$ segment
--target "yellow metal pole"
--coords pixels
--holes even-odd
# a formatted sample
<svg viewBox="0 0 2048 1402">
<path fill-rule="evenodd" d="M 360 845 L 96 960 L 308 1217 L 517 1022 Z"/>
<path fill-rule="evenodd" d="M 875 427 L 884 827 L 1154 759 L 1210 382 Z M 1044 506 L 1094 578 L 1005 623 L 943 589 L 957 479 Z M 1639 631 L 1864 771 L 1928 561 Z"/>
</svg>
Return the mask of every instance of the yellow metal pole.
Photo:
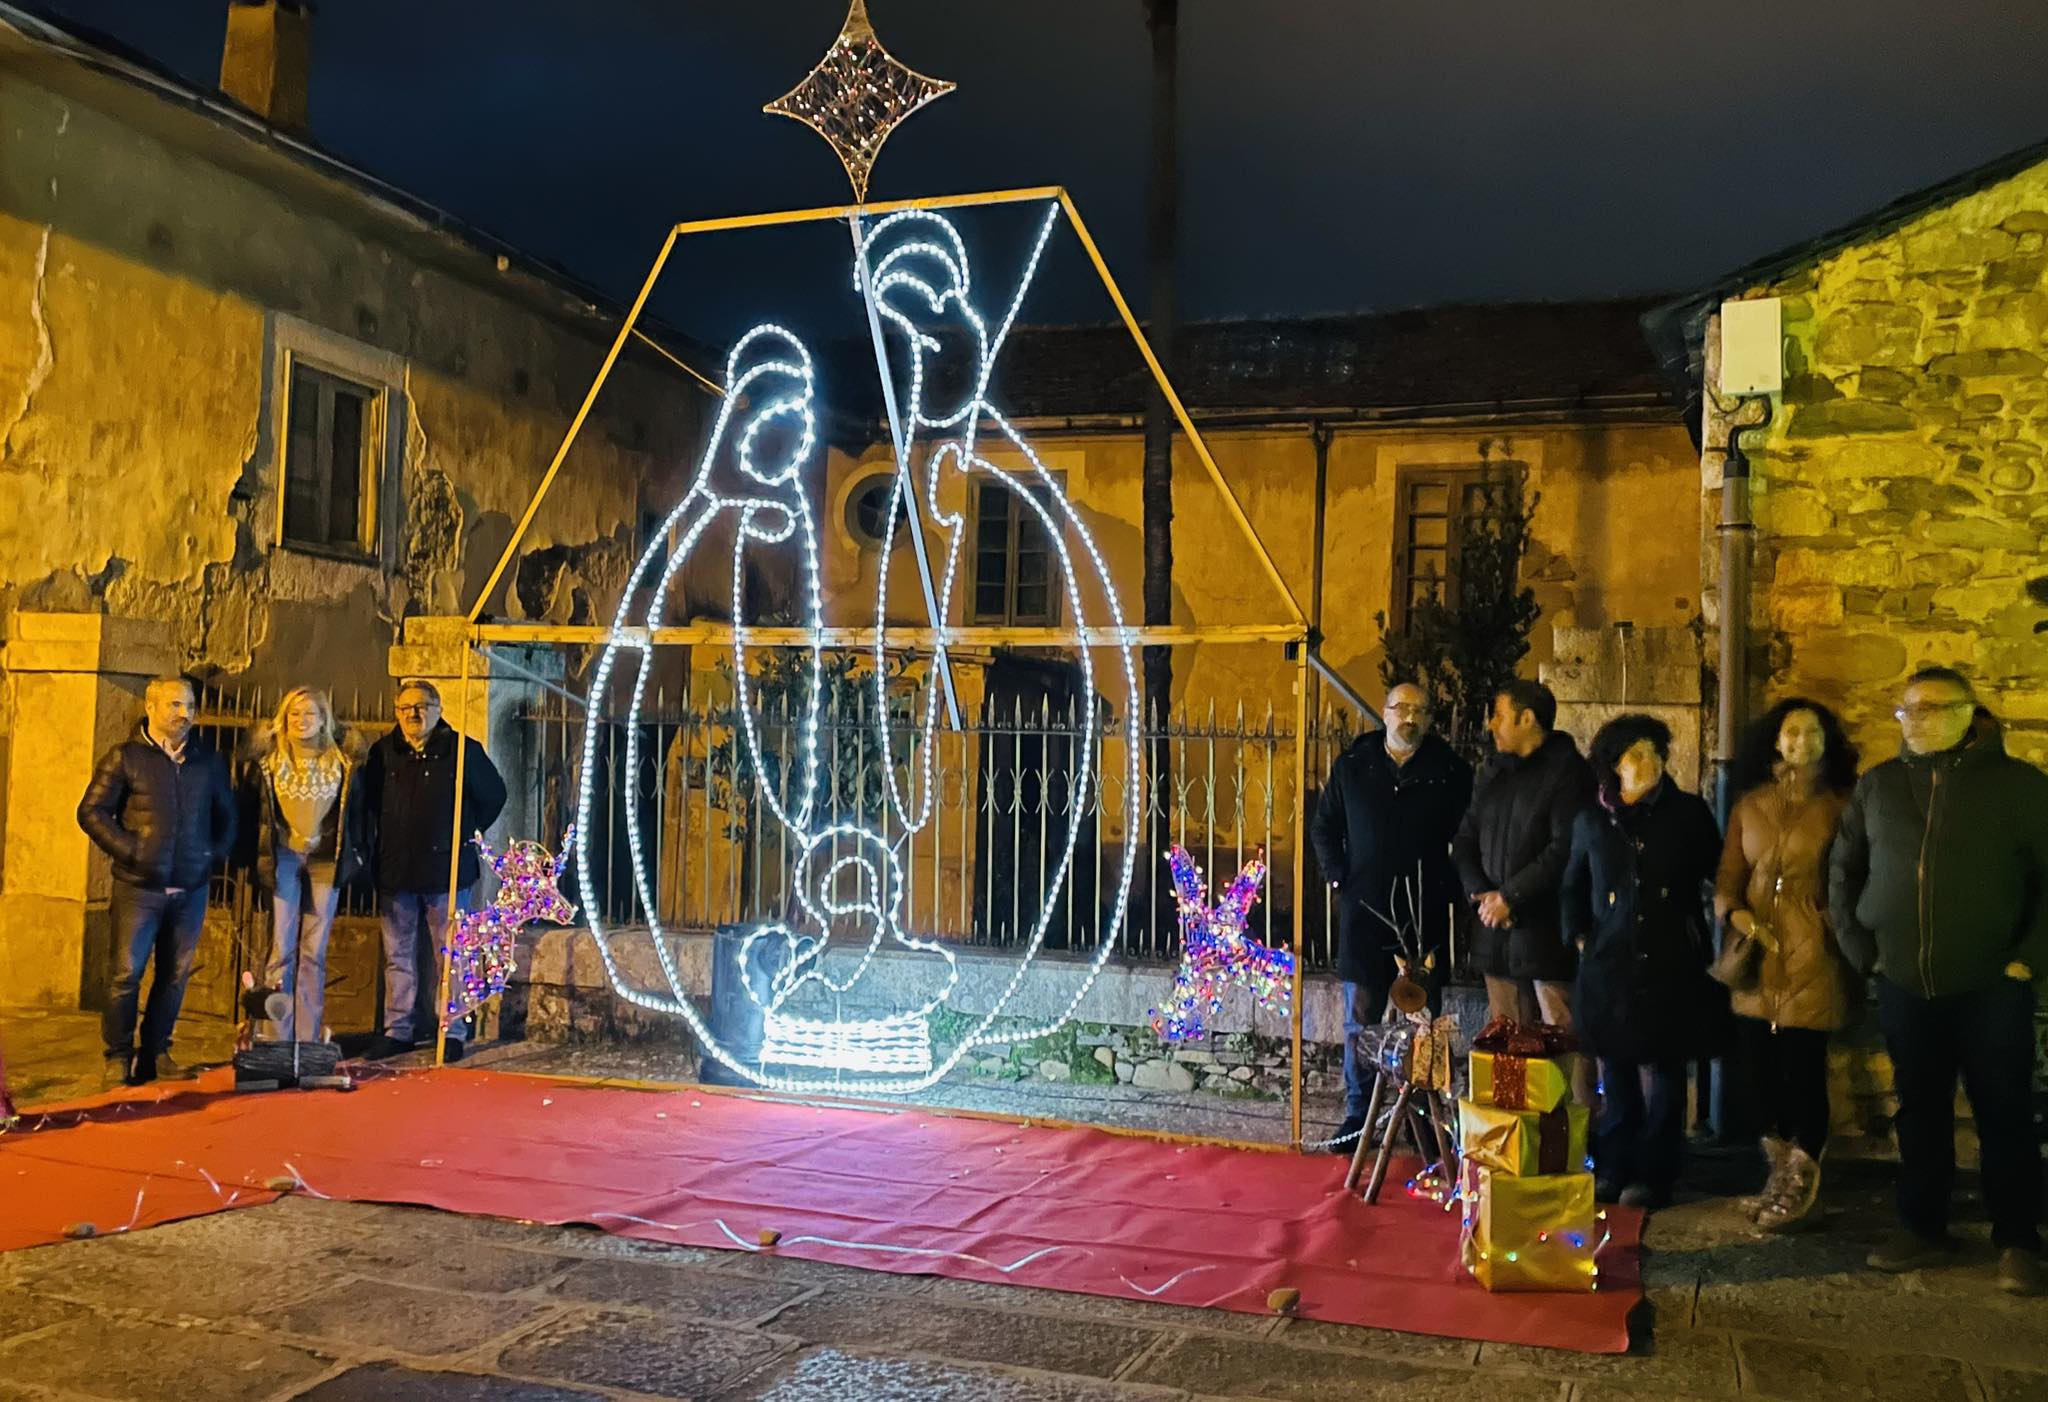
<svg viewBox="0 0 2048 1402">
<path fill-rule="evenodd" d="M 723 398 L 725 393 L 724 388 L 689 364 L 659 342 L 636 328 L 632 332 L 633 337 L 682 370 L 713 396 Z"/>
<path fill-rule="evenodd" d="M 447 1011 L 452 973 L 452 928 L 456 918 L 460 859 L 464 841 L 462 830 L 463 810 L 462 799 L 468 738 L 470 660 L 473 643 L 472 630 L 465 630 L 460 671 L 452 827 L 453 831 L 448 879 L 447 903 L 441 940 L 441 954 L 436 1005 L 436 1040 L 435 1067 L 445 1065 L 447 1034 Z"/>
<path fill-rule="evenodd" d="M 672 233 L 679 236 L 835 220 L 857 214 L 864 218 L 911 210 L 933 210 L 985 206 L 1066 198 L 1061 187 L 1049 186 L 920 198 L 865 204 L 851 204 L 696 220 L 677 224 Z"/>
<path fill-rule="evenodd" d="M 949 648 L 1024 646 L 1083 646 L 1296 643 L 1306 638 L 1305 626 L 1282 624 L 1229 624 L 1115 628 L 1104 627 L 1066 628 L 1034 626 L 966 625 L 939 630 L 913 625 L 888 626 L 883 633 L 885 646 L 929 649 L 942 637 Z M 729 643 L 736 637 L 751 647 L 808 646 L 814 638 L 827 648 L 867 648 L 875 641 L 872 627 L 829 627 L 816 632 L 802 627 L 742 627 L 716 622 L 617 630 L 620 640 L 670 646 Z M 614 639 L 610 626 L 501 622 L 475 624 L 472 635 L 482 642 L 603 644 Z"/>
<path fill-rule="evenodd" d="M 1298 1151 L 1303 1143 L 1303 967 L 1305 922 L 1308 894 L 1305 888 L 1306 870 L 1303 836 L 1307 765 L 1309 671 L 1306 646 L 1297 648 L 1296 669 L 1296 717 L 1295 780 L 1291 814 L 1293 905 L 1292 931 L 1293 963 L 1291 1009 L 1292 1034 L 1291 1111 L 1292 1143 Z"/>
<path fill-rule="evenodd" d="M 677 234 L 673 229 L 665 240 L 594 379 L 562 439 L 548 467 L 499 558 L 467 614 L 467 622 L 474 624 L 506 571 L 621 352 L 633 332 L 634 327 L 676 241 Z"/>
<path fill-rule="evenodd" d="M 1277 566 L 1219 468 L 1133 314 L 1107 264 L 1067 192 L 1062 188 L 1057 195 L 1084 249 L 1094 265 L 1119 314 L 1204 468 L 1221 494 L 1229 512 L 1285 604 L 1292 621 L 1305 627 L 1306 617 Z"/>
</svg>

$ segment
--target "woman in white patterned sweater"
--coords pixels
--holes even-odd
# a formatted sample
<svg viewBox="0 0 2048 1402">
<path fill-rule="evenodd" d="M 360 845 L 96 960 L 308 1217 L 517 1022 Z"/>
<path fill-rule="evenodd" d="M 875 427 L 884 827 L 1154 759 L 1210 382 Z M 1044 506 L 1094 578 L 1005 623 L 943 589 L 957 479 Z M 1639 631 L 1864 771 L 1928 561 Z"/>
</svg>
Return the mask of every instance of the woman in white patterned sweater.
<svg viewBox="0 0 2048 1402">
<path fill-rule="evenodd" d="M 253 732 L 242 776 L 244 832 L 253 846 L 250 864 L 272 897 L 273 937 L 265 984 L 291 998 L 291 1011 L 268 1031 L 276 1040 L 322 1040 L 327 944 L 341 889 L 361 872 L 365 848 L 362 792 L 356 780 L 361 758 L 341 742 L 326 694 L 309 687 L 296 687 L 284 694 L 272 721 Z"/>
</svg>

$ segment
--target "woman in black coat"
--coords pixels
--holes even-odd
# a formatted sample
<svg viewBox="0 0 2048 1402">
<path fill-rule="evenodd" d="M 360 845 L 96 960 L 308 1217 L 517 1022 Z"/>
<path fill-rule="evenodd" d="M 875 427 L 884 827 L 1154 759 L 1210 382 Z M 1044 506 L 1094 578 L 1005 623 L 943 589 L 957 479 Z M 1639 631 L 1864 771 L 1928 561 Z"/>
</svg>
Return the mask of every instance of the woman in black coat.
<svg viewBox="0 0 2048 1402">
<path fill-rule="evenodd" d="M 1710 809 L 1698 795 L 1679 789 L 1665 773 L 1671 737 L 1662 721 L 1632 713 L 1607 722 L 1596 736 L 1591 751 L 1601 804 L 1577 818 L 1562 888 L 1561 928 L 1581 952 L 1574 1008 L 1582 1041 L 1598 1061 L 1602 1100 L 1593 1138 L 1602 1199 L 1653 1207 L 1668 1204 L 1683 1158 L 1688 1061 L 1709 1051 L 1717 1010 L 1725 1011 L 1725 1000 L 1706 972 L 1713 946 L 1707 910 L 1722 840 Z"/>
</svg>

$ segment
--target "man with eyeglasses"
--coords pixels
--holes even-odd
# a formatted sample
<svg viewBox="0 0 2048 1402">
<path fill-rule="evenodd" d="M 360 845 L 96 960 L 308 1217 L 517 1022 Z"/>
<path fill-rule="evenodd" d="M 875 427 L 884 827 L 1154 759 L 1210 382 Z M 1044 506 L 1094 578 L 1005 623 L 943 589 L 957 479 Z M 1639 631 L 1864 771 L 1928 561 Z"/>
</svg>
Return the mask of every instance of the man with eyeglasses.
<svg viewBox="0 0 2048 1402">
<path fill-rule="evenodd" d="M 1894 1070 L 1900 1166 L 1897 1205 L 1902 1226 L 1867 1258 L 1875 1269 L 1897 1273 L 1940 1264 L 1954 1251 L 1947 1229 L 1955 1158 L 1953 1111 L 1958 1072 L 1970 1101 L 1981 1148 L 1981 1179 L 1999 1259 L 1998 1284 L 2012 1294 L 2041 1291 L 2042 1165 L 2032 1123 L 2034 977 L 2048 970 L 2048 775 L 2007 756 L 1996 728 L 1973 725 L 1976 699 L 1968 679 L 1949 667 L 1925 667 L 1910 677 L 1897 711 L 1904 752 L 1861 776 L 1845 812 L 1831 854 L 1830 908 L 1836 936 L 1853 964 L 1877 974 L 1878 1011 Z"/>
<path fill-rule="evenodd" d="M 372 1056 L 395 1056 L 432 1034 L 439 1022 L 439 951 L 446 937 L 451 844 L 457 840 L 456 791 L 457 742 L 464 744 L 459 852 L 456 877 L 458 909 L 467 909 L 469 893 L 481 874 L 478 856 L 469 838 L 493 824 L 506 804 L 506 784 L 481 745 L 459 734 L 443 720 L 438 688 L 424 679 L 405 679 L 396 697 L 397 728 L 373 745 L 362 772 L 366 809 L 375 824 L 372 852 L 385 959 L 380 1035 Z M 450 1027 L 447 1059 L 460 1060 L 465 1045 L 456 1027 Z"/>
<path fill-rule="evenodd" d="M 1389 689 L 1382 714 L 1383 728 L 1358 737 L 1336 760 L 1321 793 L 1310 834 L 1321 872 L 1336 892 L 1337 970 L 1344 984 L 1346 1117 L 1331 1151 L 1349 1154 L 1366 1115 L 1371 1077 L 1359 1061 L 1364 1031 L 1382 1021 L 1396 973 L 1395 951 L 1406 950 L 1434 963 L 1410 971 L 1435 1006 L 1447 970 L 1450 922 L 1461 893 L 1449 848 L 1472 792 L 1473 768 L 1431 729 L 1432 712 L 1425 690 L 1404 682 Z"/>
</svg>

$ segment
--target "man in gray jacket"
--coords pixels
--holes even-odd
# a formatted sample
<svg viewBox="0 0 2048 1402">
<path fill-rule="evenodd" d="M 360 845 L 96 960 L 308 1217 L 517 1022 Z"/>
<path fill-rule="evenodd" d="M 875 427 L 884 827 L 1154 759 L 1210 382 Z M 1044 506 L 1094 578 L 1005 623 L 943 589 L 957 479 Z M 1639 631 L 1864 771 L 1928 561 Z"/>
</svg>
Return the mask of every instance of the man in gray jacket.
<svg viewBox="0 0 2048 1402">
<path fill-rule="evenodd" d="M 2007 756 L 1996 730 L 1973 731 L 1974 694 L 1968 681 L 1952 668 L 1927 667 L 1910 677 L 1898 710 L 1905 750 L 1861 776 L 1832 847 L 1830 905 L 1836 935 L 1853 964 L 1877 972 L 1878 1012 L 1894 1068 L 1901 1165 L 1897 1199 L 1902 1228 L 1869 1256 L 1870 1266 L 1895 1273 L 1940 1263 L 1953 1249 L 1947 1230 L 1955 1159 L 1953 1105 L 1959 1071 L 1977 1123 L 1983 1193 L 1991 1212 L 2001 1288 L 2022 1295 L 2041 1289 L 2042 1164 L 2032 1124 L 2034 977 L 2048 970 L 2048 775 Z"/>
</svg>

